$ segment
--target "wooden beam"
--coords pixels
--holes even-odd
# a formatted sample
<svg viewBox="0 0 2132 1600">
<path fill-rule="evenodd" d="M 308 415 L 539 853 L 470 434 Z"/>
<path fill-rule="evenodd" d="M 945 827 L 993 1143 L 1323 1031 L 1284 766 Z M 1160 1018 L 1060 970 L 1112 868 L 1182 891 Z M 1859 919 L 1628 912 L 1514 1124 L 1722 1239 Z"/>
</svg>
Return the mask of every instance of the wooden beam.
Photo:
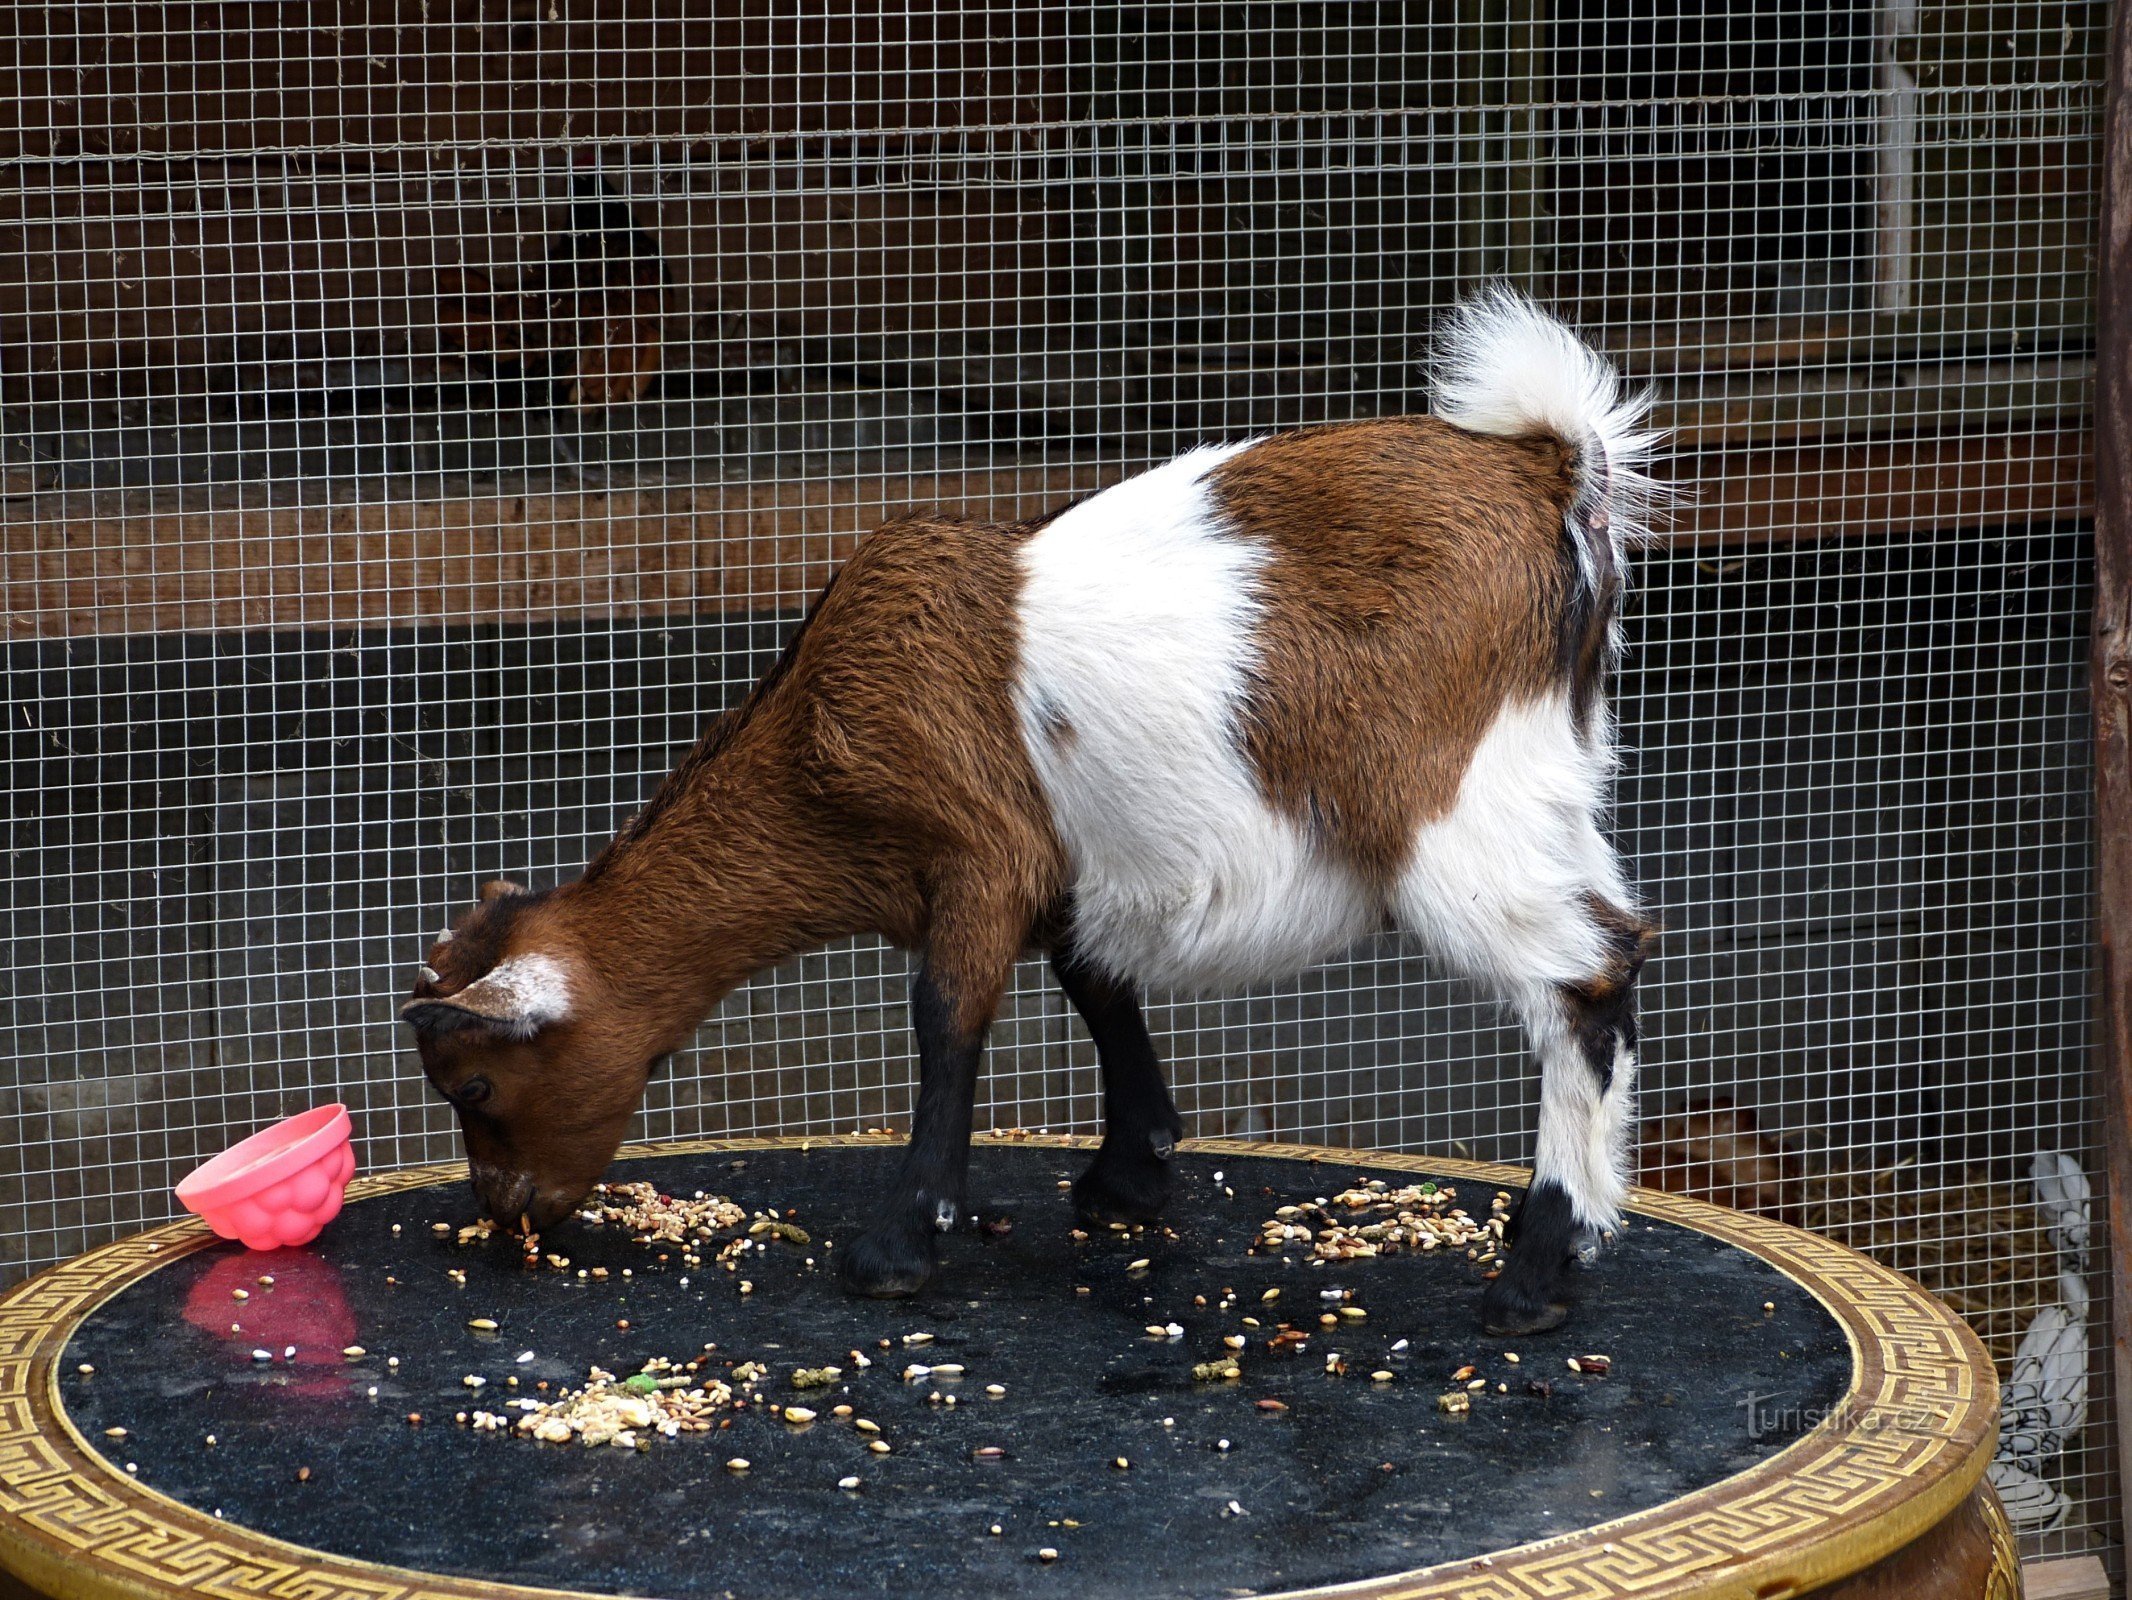
<svg viewBox="0 0 2132 1600">
<path fill-rule="evenodd" d="M 2089 1556 L 2024 1561 L 2022 1565 L 2023 1600 L 2111 1600 L 2111 1589 L 2106 1569 L 2098 1557 Z"/>
<path fill-rule="evenodd" d="M 704 615 L 793 609 L 817 591 L 863 533 L 901 513 L 922 508 L 1007 521 L 1056 507 L 1124 475 L 1122 464 L 1082 463 L 708 485 L 477 493 L 385 498 L 375 484 L 349 484 L 289 506 L 163 492 L 28 492 L 0 498 L 0 611 L 6 638 L 463 624 L 583 616 Z M 1842 536 L 1884 537 L 2073 521 L 2091 514 L 2090 448 L 2082 432 L 2034 432 L 1867 444 L 1705 451 L 1676 459 L 1673 474 L 1688 494 L 1662 534 L 1663 543 L 1765 545 Z"/>
<path fill-rule="evenodd" d="M 1867 444 L 1823 444 L 1759 450 L 1718 450 L 1681 458 L 1675 479 L 1685 496 L 1665 535 L 1674 543 L 1777 544 L 1847 536 L 1886 537 L 2080 521 L 2094 514 L 2090 437 L 2080 430 L 1965 435 Z"/>
<path fill-rule="evenodd" d="M 2132 1505 L 2122 1492 L 2132 1478 L 2132 1274 L 2132 102 L 2132 0 L 2120 0 L 2114 10 L 2107 55 L 2097 292 L 2098 385 L 2095 411 L 2096 573 L 2091 668 L 2096 793 L 2098 998 L 2095 1063 L 2106 1172 L 2106 1233 L 2110 1258 L 2109 1332 L 2120 1506 L 2126 1544 L 2132 1545 Z"/>
</svg>

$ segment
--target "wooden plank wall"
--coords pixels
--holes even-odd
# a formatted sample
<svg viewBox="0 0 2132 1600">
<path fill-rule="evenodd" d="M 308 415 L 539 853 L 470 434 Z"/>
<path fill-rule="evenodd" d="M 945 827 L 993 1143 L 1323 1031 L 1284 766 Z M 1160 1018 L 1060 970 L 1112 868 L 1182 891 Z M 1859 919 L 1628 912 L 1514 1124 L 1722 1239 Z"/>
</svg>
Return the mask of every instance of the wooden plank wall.
<svg viewBox="0 0 2132 1600">
<path fill-rule="evenodd" d="M 1839 94 L 1862 70 L 1857 41 L 1830 40 L 1810 65 L 1766 72 L 1776 14 L 1701 41 L 1638 35 L 1605 7 L 1555 7 L 1543 55 L 1534 17 L 1446 7 L 1398 35 L 1416 70 L 1387 69 L 1375 35 L 1341 35 L 1340 8 L 1303 6 L 1326 48 L 1293 63 L 1219 47 L 1249 8 L 1128 7 L 1074 24 L 1067 8 L 916 3 L 895 14 L 821 21 L 760 0 L 680 23 L 652 0 L 506 12 L 468 0 L 163 6 L 150 27 L 108 31 L 75 7 L 28 7 L 0 79 L 0 603 L 9 636 L 744 609 L 803 596 L 864 530 L 906 507 L 1025 515 L 1200 440 L 1421 405 L 1418 359 L 1435 299 L 1462 275 L 1512 269 L 1598 326 L 1674 329 L 1619 353 L 1657 392 L 1691 494 L 1668 536 L 1733 542 L 2057 524 L 2088 515 L 2086 305 L 2066 301 L 2087 260 L 2078 186 L 2094 151 L 2065 146 L 2049 116 L 2018 119 L 1926 184 L 1920 223 L 1952 241 L 1925 286 L 1969 296 L 1891 319 L 1794 292 L 1799 241 L 1841 231 L 1857 174 L 1812 140 L 1776 157 L 1622 165 L 1605 121 L 1561 134 L 1579 165 L 1548 194 L 1504 184 L 1492 150 L 1545 66 L 1576 93 L 1725 94 Z M 2001 52 L 1970 58 L 1928 17 L 1912 65 L 1932 89 L 1998 92 Z M 2093 0 L 2053 0 L 2046 19 L 2077 56 L 2101 15 Z M 1537 206 L 1558 218 L 1552 271 L 1533 233 Z"/>
</svg>

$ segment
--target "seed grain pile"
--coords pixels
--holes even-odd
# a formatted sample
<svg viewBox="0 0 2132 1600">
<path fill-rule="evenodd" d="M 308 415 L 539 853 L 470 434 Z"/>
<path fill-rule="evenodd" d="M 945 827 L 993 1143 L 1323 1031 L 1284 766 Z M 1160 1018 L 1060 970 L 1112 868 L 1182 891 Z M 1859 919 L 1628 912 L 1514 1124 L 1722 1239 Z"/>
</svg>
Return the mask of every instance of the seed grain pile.
<svg viewBox="0 0 2132 1600">
<path fill-rule="evenodd" d="M 594 1366 L 583 1388 L 564 1391 L 551 1403 L 528 1398 L 506 1402 L 507 1408 L 519 1411 L 514 1431 L 545 1442 L 644 1448 L 651 1433 L 667 1437 L 711 1431 L 720 1413 L 734 1407 L 735 1389 L 718 1377 L 700 1377 L 692 1364 L 682 1365 L 657 1357 L 626 1379 Z M 470 1414 L 469 1424 L 478 1431 L 498 1431 L 511 1423 L 507 1416 L 478 1411 Z"/>
<path fill-rule="evenodd" d="M 1329 1197 L 1280 1207 L 1261 1227 L 1254 1253 L 1284 1253 L 1295 1246 L 1307 1246 L 1315 1260 L 1338 1261 L 1462 1248 L 1469 1259 L 1488 1265 L 1497 1259 L 1508 1222 L 1510 1195 L 1498 1190 L 1492 1198 L 1488 1220 L 1477 1220 L 1458 1204 L 1458 1190 L 1427 1181 L 1395 1189 L 1379 1178 Z"/>
</svg>

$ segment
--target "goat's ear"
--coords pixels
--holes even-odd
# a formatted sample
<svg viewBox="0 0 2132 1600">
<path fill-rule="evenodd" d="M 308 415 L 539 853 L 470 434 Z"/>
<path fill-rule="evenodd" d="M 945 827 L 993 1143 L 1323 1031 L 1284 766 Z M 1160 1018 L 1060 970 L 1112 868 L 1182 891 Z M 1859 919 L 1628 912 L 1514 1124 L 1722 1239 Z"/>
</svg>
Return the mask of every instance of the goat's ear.
<svg viewBox="0 0 2132 1600">
<path fill-rule="evenodd" d="M 524 1041 L 569 1015 L 572 985 L 563 963 L 547 955 L 529 954 L 513 957 L 455 994 L 411 1000 L 401 1008 L 401 1018 L 418 1032 L 432 1038 L 474 1027 L 505 1039 Z"/>
<path fill-rule="evenodd" d="M 521 895 L 527 892 L 522 886 L 509 880 L 498 879 L 488 881 L 481 886 L 478 896 L 480 902 L 485 903 L 509 896 Z"/>
</svg>

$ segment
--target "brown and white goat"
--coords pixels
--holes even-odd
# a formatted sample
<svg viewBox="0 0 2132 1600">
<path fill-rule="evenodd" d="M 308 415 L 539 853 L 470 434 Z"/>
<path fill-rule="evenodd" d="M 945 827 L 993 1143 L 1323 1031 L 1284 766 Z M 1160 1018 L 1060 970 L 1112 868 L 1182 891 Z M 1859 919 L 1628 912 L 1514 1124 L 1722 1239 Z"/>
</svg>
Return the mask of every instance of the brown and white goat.
<svg viewBox="0 0 2132 1600">
<path fill-rule="evenodd" d="M 1483 1297 L 1491 1328 L 1530 1332 L 1562 1320 L 1574 1259 L 1618 1218 L 1635 1066 L 1634 985 L 1649 934 L 1597 823 L 1611 763 L 1604 685 L 1614 659 L 1624 540 L 1650 489 L 1636 469 L 1649 444 L 1607 364 L 1529 302 L 1497 289 L 1454 313 L 1439 343 L 1434 415 L 1352 423 L 1198 450 L 1037 521 L 1003 526 L 917 517 L 879 529 L 829 584 L 774 669 L 698 745 L 576 881 L 540 893 L 496 883 L 435 949 L 405 1009 L 431 1081 L 459 1110 L 476 1190 L 497 1219 L 546 1225 L 576 1204 L 616 1152 L 655 1061 L 684 1043 L 718 1000 L 751 974 L 827 940 L 874 932 L 918 954 L 910 1006 L 922 1075 L 910 1139 L 892 1195 L 872 1226 L 838 1254 L 845 1283 L 866 1295 L 910 1295 L 935 1272 L 935 1235 L 960 1215 L 981 1047 L 1016 958 L 1041 950 L 1096 1040 L 1105 1088 L 1106 1138 L 1074 1192 L 1084 1215 L 1146 1219 L 1163 1206 L 1179 1122 L 1139 1008 L 1142 988 L 1199 989 L 1280 979 L 1386 927 L 1401 929 L 1501 996 L 1522 1018 L 1544 1074 L 1534 1184 L 1519 1210 L 1508 1264 Z"/>
</svg>

